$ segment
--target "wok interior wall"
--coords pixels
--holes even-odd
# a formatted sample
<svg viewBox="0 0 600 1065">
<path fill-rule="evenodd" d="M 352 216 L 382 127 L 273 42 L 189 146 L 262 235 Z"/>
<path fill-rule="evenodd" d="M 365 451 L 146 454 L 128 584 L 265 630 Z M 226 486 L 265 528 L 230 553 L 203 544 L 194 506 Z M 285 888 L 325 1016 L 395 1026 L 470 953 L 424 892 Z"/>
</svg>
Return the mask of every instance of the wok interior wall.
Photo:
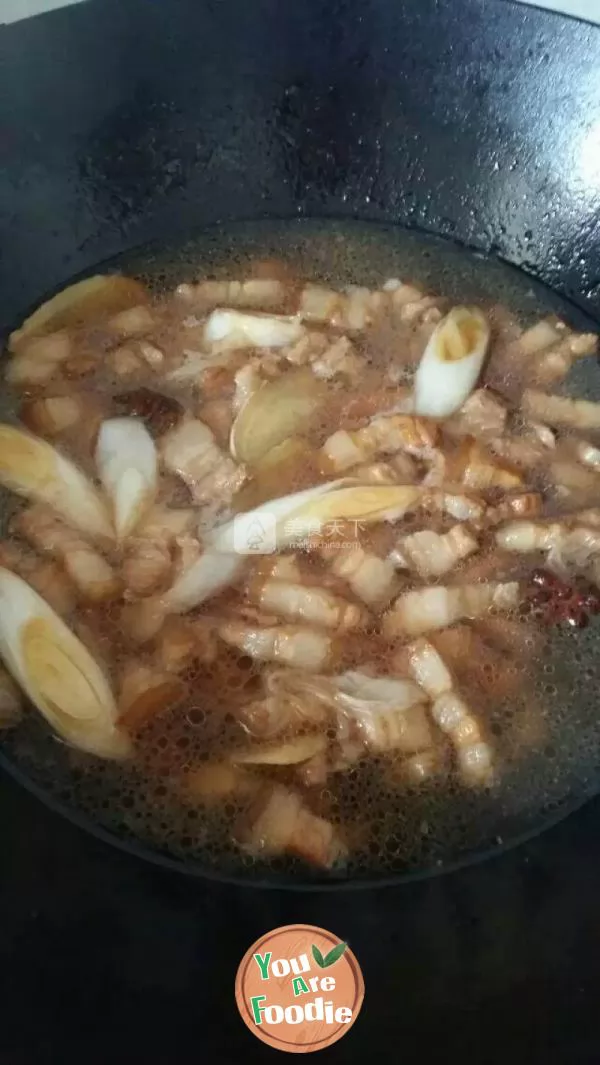
<svg viewBox="0 0 600 1065">
<path fill-rule="evenodd" d="M 600 169 L 600 31 L 594 27 L 500 0 L 456 0 L 452 3 L 370 0 L 307 0 L 302 4 L 233 0 L 199 4 L 194 0 L 93 0 L 0 29 L 0 119 L 3 165 L 0 175 L 1 326 L 6 327 L 45 291 L 127 247 L 230 218 L 331 215 L 391 221 L 432 231 L 502 256 L 532 272 L 589 311 L 600 313 Z"/>
</svg>

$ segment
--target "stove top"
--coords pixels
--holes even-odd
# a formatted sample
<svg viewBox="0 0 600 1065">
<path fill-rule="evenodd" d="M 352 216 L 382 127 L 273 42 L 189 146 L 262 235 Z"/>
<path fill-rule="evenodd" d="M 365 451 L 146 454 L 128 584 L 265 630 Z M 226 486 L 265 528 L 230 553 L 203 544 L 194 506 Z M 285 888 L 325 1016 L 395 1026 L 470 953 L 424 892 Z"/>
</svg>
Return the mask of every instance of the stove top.
<svg viewBox="0 0 600 1065">
<path fill-rule="evenodd" d="M 146 864 L 88 836 L 53 814 L 8 779 L 0 778 L 0 829 L 4 858 L 0 875 L 0 950 L 3 976 L 0 1062 L 10 1065 L 100 1065 L 143 1062 L 172 1065 L 213 1052 L 222 1061 L 263 1062 L 268 1051 L 244 1028 L 234 1001 L 234 977 L 243 953 L 265 931 L 294 921 L 322 925 L 350 942 L 365 975 L 366 995 L 362 1013 L 344 1040 L 327 1051 L 330 1061 L 359 1061 L 371 1047 L 388 1061 L 416 1048 L 421 1061 L 440 1061 L 440 1055 L 473 1056 L 484 1065 L 509 1060 L 536 1065 L 591 1065 L 598 1060 L 598 1044 L 600 849 L 597 844 L 600 801 L 595 801 L 538 839 L 503 856 L 461 872 L 395 888 L 330 894 L 247 889 L 204 882 Z"/>
</svg>

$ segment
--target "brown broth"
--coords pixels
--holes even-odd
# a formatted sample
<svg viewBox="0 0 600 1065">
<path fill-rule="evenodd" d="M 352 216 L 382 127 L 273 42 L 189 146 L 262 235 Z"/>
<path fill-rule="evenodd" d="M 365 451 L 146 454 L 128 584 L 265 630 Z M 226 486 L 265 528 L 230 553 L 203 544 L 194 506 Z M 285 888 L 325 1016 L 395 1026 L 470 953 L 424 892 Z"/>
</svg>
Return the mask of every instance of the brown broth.
<svg viewBox="0 0 600 1065">
<path fill-rule="evenodd" d="M 490 788 L 471 792 L 458 783 L 447 739 L 440 735 L 436 743 L 443 769 L 420 789 L 407 780 L 400 755 L 367 755 L 346 771 L 330 776 L 323 787 L 302 788 L 294 769 L 262 767 L 253 771 L 258 780 L 281 782 L 303 792 L 307 807 L 341 827 L 351 848 L 346 872 L 350 878 L 436 867 L 542 825 L 554 812 L 594 791 L 600 751 L 600 730 L 590 694 L 599 676 L 592 645 L 594 626 L 582 633 L 539 627 L 536 617 L 523 645 L 467 625 L 454 647 L 444 647 L 463 696 L 474 709 L 495 749 L 499 772 Z M 195 798 L 188 785 L 199 764 L 220 760 L 249 741 L 238 717 L 245 704 L 260 696 L 263 665 L 220 643 L 214 660 L 184 670 L 174 702 L 134 730 L 135 759 L 127 765 L 101 764 L 54 741 L 33 711 L 3 745 L 10 758 L 47 790 L 113 830 L 192 863 L 247 876 L 299 870 L 294 858 L 263 860 L 241 852 L 234 839 L 253 799 L 248 793 L 208 803 Z M 455 301 L 480 303 L 492 321 L 495 354 L 485 381 L 511 399 L 518 387 L 520 370 L 502 357 L 515 335 L 515 320 L 527 324 L 552 308 L 550 297 L 522 275 L 427 238 L 373 226 L 310 223 L 236 226 L 174 250 L 145 250 L 111 264 L 150 283 L 163 317 L 151 340 L 169 356 L 181 346 L 181 314 L 174 311 L 168 295 L 175 283 L 197 276 L 241 277 L 253 262 L 274 256 L 298 276 L 314 277 L 338 287 L 348 282 L 377 286 L 390 276 L 407 277 Z M 109 356 L 115 342 L 96 324 L 75 336 L 76 355 L 68 382 L 51 389 L 86 396 L 96 419 L 128 412 L 143 416 L 156 436 L 172 425 L 181 410 L 202 418 L 202 402 L 231 399 L 231 380 L 216 373 L 202 400 L 186 386 L 155 384 L 156 376 L 143 368 L 126 381 L 112 371 Z M 325 404 L 306 435 L 310 459 L 291 461 L 276 494 L 281 495 L 327 479 L 315 466 L 314 451 L 340 426 L 354 430 L 393 404 L 395 388 L 383 379 L 391 360 L 399 368 L 398 381 L 409 380 L 423 348 L 423 336 L 384 319 L 362 336 L 356 350 L 368 361 L 359 387 L 332 381 Z M 105 664 L 117 686 L 124 659 L 146 661 L 155 647 L 137 649 L 121 628 L 121 605 L 78 610 L 73 622 L 89 647 Z M 337 640 L 335 671 L 366 668 L 385 675 L 398 652 L 397 642 L 384 639 L 373 613 L 363 627 Z M 191 613 L 192 620 L 238 617 L 246 607 L 242 595 L 230 589 Z M 304 580 L 351 599 L 347 585 L 318 557 L 302 558 Z M 92 475 L 93 427 L 62 435 L 59 445 Z M 391 544 L 389 527 L 354 532 L 358 542 L 384 557 Z M 190 492 L 175 476 L 163 480 L 161 500 L 172 506 L 189 506 Z M 426 526 L 444 532 L 453 522 L 435 515 L 425 522 L 422 515 L 403 522 L 403 533 Z M 261 501 L 261 486 L 249 484 L 233 502 L 234 509 L 246 509 Z M 471 558 L 442 581 L 459 583 L 474 565 Z M 92 374 L 86 375 L 88 354 L 104 356 Z M 262 498 L 274 488 L 265 473 Z M 406 577 L 402 590 L 422 582 Z M 531 567 L 521 560 L 524 578 Z"/>
</svg>

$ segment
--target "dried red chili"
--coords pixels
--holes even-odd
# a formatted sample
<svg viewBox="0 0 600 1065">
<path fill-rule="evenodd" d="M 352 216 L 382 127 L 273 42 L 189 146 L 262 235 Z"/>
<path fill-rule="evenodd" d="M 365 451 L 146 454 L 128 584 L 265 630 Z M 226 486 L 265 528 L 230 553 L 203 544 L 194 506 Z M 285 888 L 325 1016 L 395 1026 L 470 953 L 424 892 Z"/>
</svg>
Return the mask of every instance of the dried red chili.
<svg viewBox="0 0 600 1065">
<path fill-rule="evenodd" d="M 528 605 L 545 625 L 565 624 L 573 628 L 584 628 L 589 624 L 590 616 L 600 613 L 600 593 L 587 581 L 579 580 L 574 584 L 569 584 L 556 575 L 544 570 L 535 570 L 531 577 L 532 591 L 527 597 Z"/>
</svg>

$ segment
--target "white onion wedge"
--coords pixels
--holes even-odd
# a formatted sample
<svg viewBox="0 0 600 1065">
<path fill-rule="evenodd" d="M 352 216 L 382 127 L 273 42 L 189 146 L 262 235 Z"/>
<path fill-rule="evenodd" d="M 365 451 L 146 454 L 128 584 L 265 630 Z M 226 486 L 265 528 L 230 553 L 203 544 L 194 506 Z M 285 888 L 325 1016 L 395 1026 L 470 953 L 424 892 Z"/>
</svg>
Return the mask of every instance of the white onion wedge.
<svg viewBox="0 0 600 1065">
<path fill-rule="evenodd" d="M 107 506 L 96 488 L 74 464 L 44 440 L 10 425 L 2 424 L 0 428 L 0 484 L 26 498 L 48 504 L 74 527 L 94 537 L 102 537 L 114 540 L 114 534 Z"/>
<path fill-rule="evenodd" d="M 233 424 L 230 437 L 230 452 L 238 462 L 254 464 L 284 440 L 308 429 L 325 396 L 325 387 L 308 368 L 286 373 L 281 377 L 265 383 L 255 391 L 243 405 Z"/>
<path fill-rule="evenodd" d="M 397 520 L 419 504 L 423 496 L 421 487 L 409 485 L 362 485 L 346 486 L 342 484 L 338 489 L 317 500 L 307 502 L 293 514 L 294 518 L 304 522 L 317 521 L 322 525 L 338 520 L 345 520 L 351 522 L 370 523 Z"/>
<path fill-rule="evenodd" d="M 456 306 L 437 326 L 428 342 L 415 375 L 415 414 L 441 418 L 452 414 L 459 410 L 477 383 L 489 345 L 490 333 L 489 323 L 481 311 L 476 308 Z"/>
<path fill-rule="evenodd" d="M 420 487 L 401 485 L 348 485 L 348 479 L 340 479 L 270 501 L 250 511 L 238 515 L 230 522 L 213 530 L 210 536 L 210 548 L 218 552 L 249 554 L 269 553 L 284 549 L 297 540 L 317 533 L 328 523 L 344 520 L 352 522 L 367 523 L 396 520 L 418 505 L 424 495 Z"/>
<path fill-rule="evenodd" d="M 343 480 L 337 480 L 271 500 L 249 511 L 238 515 L 231 521 L 214 529 L 209 535 L 207 542 L 210 549 L 221 553 L 253 554 L 264 553 L 257 550 L 256 543 L 256 535 L 261 529 L 269 538 L 265 540 L 265 554 L 285 545 L 284 526 L 289 516 L 303 506 L 347 482 Z"/>
<path fill-rule="evenodd" d="M 132 417 L 110 419 L 103 422 L 99 433 L 96 451 L 96 462 L 101 480 L 112 501 L 117 538 L 120 540 L 130 535 L 152 506 L 156 497 L 158 477 L 158 461 L 156 448 L 153 440 L 142 420 Z"/>
<path fill-rule="evenodd" d="M 98 664 L 81 642 L 47 604 L 25 581 L 8 571 L 0 568 L 0 656 L 10 673 L 58 735 L 71 745 L 102 758 L 117 759 L 126 757 L 130 750 L 129 739 L 115 726 L 117 709 L 108 679 Z"/>
<path fill-rule="evenodd" d="M 204 339 L 206 343 L 224 343 L 232 348 L 257 347 L 280 348 L 299 340 L 305 331 L 298 318 L 260 314 L 248 314 L 226 309 L 216 309 L 207 319 L 204 331 Z"/>
<path fill-rule="evenodd" d="M 27 318 L 20 328 L 10 335 L 8 344 L 10 352 L 16 350 L 24 340 L 78 324 L 89 318 L 97 318 L 101 315 L 112 314 L 145 301 L 148 297 L 147 289 L 136 280 L 119 275 L 98 275 L 72 284 L 38 307 L 34 313 Z"/>
<path fill-rule="evenodd" d="M 193 564 L 183 571 L 168 591 L 161 597 L 168 613 L 184 613 L 221 591 L 235 580 L 243 568 L 243 558 L 238 554 L 224 554 L 206 550 Z"/>
</svg>

